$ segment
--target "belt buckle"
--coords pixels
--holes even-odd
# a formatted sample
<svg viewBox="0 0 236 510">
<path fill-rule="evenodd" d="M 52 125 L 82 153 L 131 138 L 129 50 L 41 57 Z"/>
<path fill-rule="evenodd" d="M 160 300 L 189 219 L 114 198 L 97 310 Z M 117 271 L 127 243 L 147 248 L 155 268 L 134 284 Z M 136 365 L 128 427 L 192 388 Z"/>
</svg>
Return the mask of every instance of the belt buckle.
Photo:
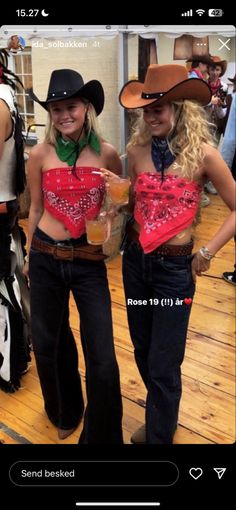
<svg viewBox="0 0 236 510">
<path fill-rule="evenodd" d="M 74 246 L 66 247 L 61 243 L 57 243 L 54 248 L 54 252 L 53 255 L 55 259 L 71 261 L 75 260 L 74 259 Z M 60 253 L 59 252 L 60 249 Z M 59 254 L 61 253 L 61 255 Z M 66 256 L 63 256 L 64 255 Z"/>
</svg>

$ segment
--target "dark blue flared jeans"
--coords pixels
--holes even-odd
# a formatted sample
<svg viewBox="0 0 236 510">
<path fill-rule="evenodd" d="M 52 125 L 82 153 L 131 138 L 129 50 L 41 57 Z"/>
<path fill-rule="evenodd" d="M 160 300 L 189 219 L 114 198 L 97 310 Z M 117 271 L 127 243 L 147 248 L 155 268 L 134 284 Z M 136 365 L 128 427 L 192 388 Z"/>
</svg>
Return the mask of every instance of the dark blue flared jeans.
<svg viewBox="0 0 236 510">
<path fill-rule="evenodd" d="M 76 427 L 80 421 L 84 406 L 78 369 L 78 354 L 74 338 L 69 323 L 69 294 L 71 290 L 80 316 L 81 339 L 86 367 L 86 374 L 87 406 L 84 418 L 84 426 L 80 439 L 80 443 L 88 444 L 117 444 L 122 443 L 122 407 L 119 372 L 114 349 L 111 310 L 111 303 L 106 272 L 106 267 L 103 261 L 92 261 L 75 258 L 72 262 L 55 259 L 53 255 L 30 249 L 30 280 L 32 335 L 32 340 L 46 411 L 50 420 L 58 427 L 65 429 Z M 55 242 L 38 228 L 35 233 L 38 238 L 47 242 Z M 84 244 L 87 237 L 83 236 L 77 240 L 65 241 L 76 246 Z"/>
<path fill-rule="evenodd" d="M 177 426 L 179 406 L 181 395 L 181 366 L 184 356 L 188 324 L 191 308 L 191 302 L 195 289 L 191 273 L 191 265 L 192 255 L 184 256 L 163 256 L 154 252 L 149 254 L 145 254 L 138 243 L 128 240 L 124 244 L 123 267 L 123 276 L 130 333 L 134 348 L 135 359 L 140 373 L 147 389 L 146 414 L 146 431 L 147 443 L 154 444 L 171 444 Z"/>
</svg>

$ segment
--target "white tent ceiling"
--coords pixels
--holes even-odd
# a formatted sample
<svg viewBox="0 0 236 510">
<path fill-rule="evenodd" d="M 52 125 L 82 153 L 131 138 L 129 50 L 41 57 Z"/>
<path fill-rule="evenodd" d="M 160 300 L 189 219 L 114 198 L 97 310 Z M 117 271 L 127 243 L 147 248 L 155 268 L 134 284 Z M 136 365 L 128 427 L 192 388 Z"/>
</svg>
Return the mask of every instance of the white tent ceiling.
<svg viewBox="0 0 236 510">
<path fill-rule="evenodd" d="M 165 33 L 166 36 L 175 38 L 184 34 L 193 34 L 197 37 L 202 37 L 206 35 L 219 35 L 227 37 L 234 37 L 236 32 L 234 25 L 62 25 L 58 26 L 54 25 L 19 25 L 17 28 L 17 32 L 21 34 L 22 36 L 30 39 L 35 38 L 67 38 L 72 36 L 83 37 L 94 37 L 98 36 L 107 37 L 113 37 L 119 34 L 137 34 L 147 38 L 154 38 L 159 33 Z M 5 25 L 0 28 L 0 41 L 7 39 L 16 32 L 16 26 Z"/>
</svg>

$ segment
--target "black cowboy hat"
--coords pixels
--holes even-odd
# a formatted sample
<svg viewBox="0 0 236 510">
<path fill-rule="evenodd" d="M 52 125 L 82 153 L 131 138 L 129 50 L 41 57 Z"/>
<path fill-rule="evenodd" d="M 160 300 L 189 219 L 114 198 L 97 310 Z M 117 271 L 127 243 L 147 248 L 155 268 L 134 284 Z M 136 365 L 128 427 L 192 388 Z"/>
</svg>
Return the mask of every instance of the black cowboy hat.
<svg viewBox="0 0 236 510">
<path fill-rule="evenodd" d="M 185 62 L 200 62 L 209 65 L 214 65 L 214 62 L 212 60 L 210 55 L 194 55 Z"/>
<path fill-rule="evenodd" d="M 29 93 L 30 97 L 41 105 L 44 109 L 48 110 L 48 104 L 52 102 L 59 101 L 73 97 L 82 97 L 88 99 L 94 107 L 98 116 L 102 112 L 104 104 L 104 91 L 101 83 L 97 80 L 91 80 L 85 84 L 81 75 L 76 71 L 69 69 L 59 69 L 52 72 L 48 88 L 47 99 L 41 102 L 31 89 Z"/>
<path fill-rule="evenodd" d="M 235 84 L 236 84 L 236 73 L 235 76 L 232 78 L 228 78 L 229 81 Z"/>
</svg>

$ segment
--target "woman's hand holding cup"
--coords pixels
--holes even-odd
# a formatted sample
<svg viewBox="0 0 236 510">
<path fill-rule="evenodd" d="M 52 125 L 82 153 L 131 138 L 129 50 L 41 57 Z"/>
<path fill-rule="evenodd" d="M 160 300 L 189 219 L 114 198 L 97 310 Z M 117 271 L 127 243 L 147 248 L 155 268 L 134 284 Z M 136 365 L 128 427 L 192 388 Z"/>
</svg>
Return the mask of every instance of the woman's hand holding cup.
<svg viewBox="0 0 236 510">
<path fill-rule="evenodd" d="M 129 178 L 120 177 L 107 169 L 101 168 L 101 172 L 105 179 L 107 191 L 113 205 L 119 207 L 128 204 L 129 198 L 129 188 L 131 183 Z"/>
</svg>

